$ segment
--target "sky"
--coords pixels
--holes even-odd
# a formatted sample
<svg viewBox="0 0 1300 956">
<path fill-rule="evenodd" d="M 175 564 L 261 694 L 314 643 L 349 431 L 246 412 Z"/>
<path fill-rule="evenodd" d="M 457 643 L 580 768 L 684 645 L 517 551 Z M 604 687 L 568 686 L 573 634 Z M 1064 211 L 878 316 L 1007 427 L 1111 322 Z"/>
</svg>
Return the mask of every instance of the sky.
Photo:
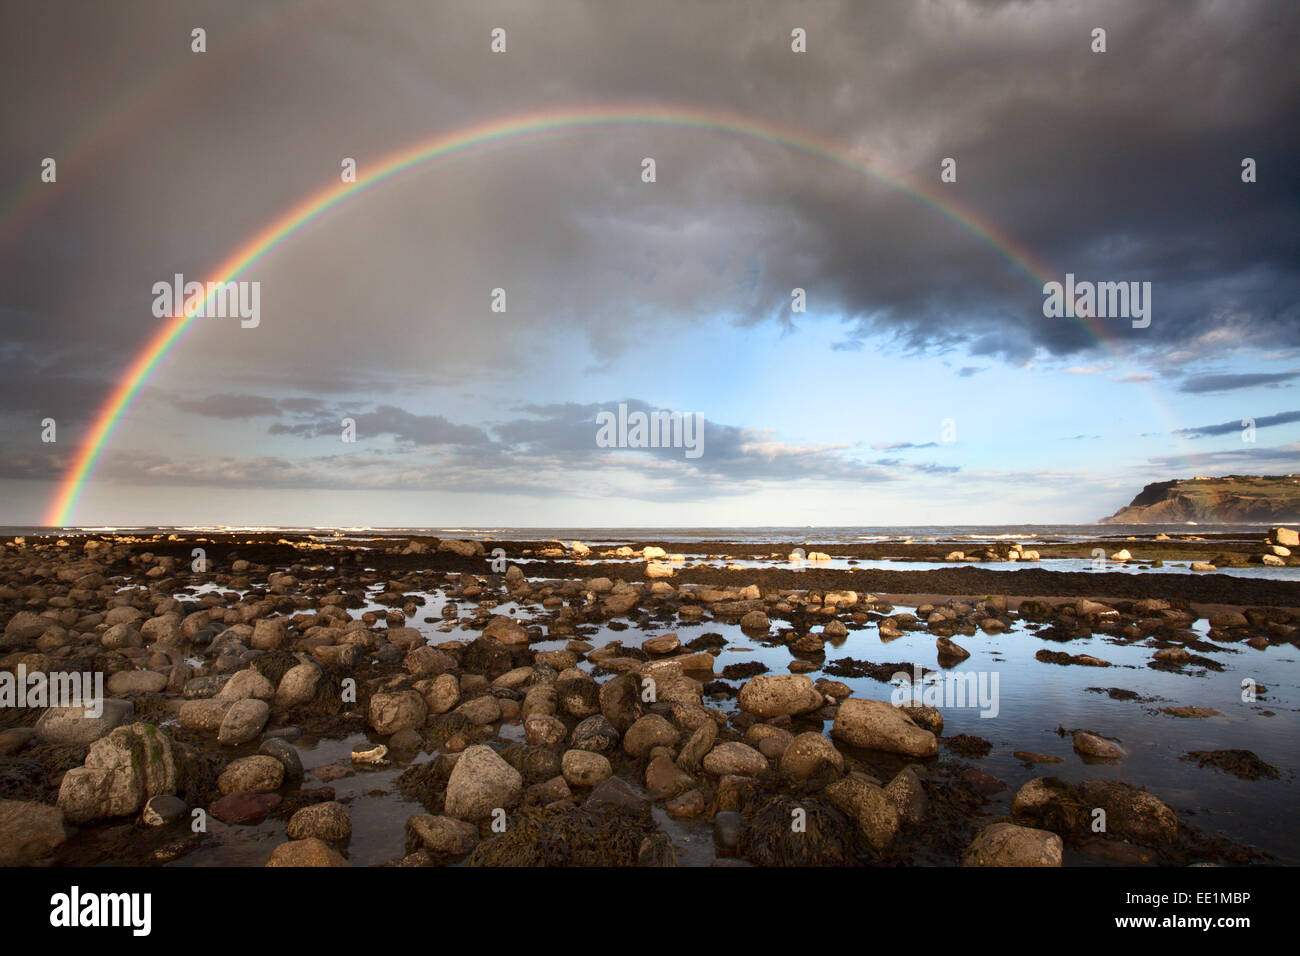
<svg viewBox="0 0 1300 956">
<path fill-rule="evenodd" d="M 852 163 L 719 128 L 635 122 L 560 128 L 424 164 L 369 187 L 313 220 L 235 277 L 259 287 L 258 324 L 202 315 L 160 363 L 106 444 L 69 518 L 71 525 L 551 527 L 1086 523 L 1118 510 L 1149 482 L 1199 475 L 1300 473 L 1300 82 L 1300 6 L 1280 2 L 936 0 L 882 3 L 594 0 L 105 4 L 51 0 L 0 12 L 0 525 L 42 524 L 102 405 L 164 320 L 154 315 L 155 282 L 202 280 L 268 223 L 339 179 L 345 157 L 361 177 L 412 144 L 503 118 L 596 109 L 720 115 L 824 145 Z M 1044 314 L 1045 281 L 1150 283 L 1150 325 L 1122 316 L 1078 320 Z M 597 442 L 599 416 L 620 407 L 702 417 L 702 452 Z"/>
</svg>

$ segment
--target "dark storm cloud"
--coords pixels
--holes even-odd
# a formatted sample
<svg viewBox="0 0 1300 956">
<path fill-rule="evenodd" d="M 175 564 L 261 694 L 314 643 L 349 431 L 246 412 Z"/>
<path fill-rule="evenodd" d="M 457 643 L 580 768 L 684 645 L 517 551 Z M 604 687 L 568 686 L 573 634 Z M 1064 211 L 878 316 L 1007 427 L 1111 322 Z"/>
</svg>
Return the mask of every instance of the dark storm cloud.
<svg viewBox="0 0 1300 956">
<path fill-rule="evenodd" d="M 344 154 L 366 162 L 418 137 L 490 117 L 565 104 L 647 100 L 716 109 L 808 131 L 878 158 L 976 212 L 1060 275 L 1154 282 L 1154 314 L 1149 330 L 1113 321 L 1113 334 L 1139 348 L 1194 342 L 1209 329 L 1237 322 L 1242 345 L 1300 345 L 1300 256 L 1296 240 L 1299 89 L 1290 70 L 1300 7 L 1270 2 L 1041 4 L 980 2 L 611 4 L 596 0 L 431 5 L 412 0 L 369 8 L 297 3 L 261 9 L 206 2 L 168 10 L 149 3 L 21 5 L 0 40 L 9 97 L 0 185 L 27 189 L 42 157 L 59 151 L 67 166 L 4 257 L 4 307 L 36 317 L 5 332 L 33 346 L 113 368 L 149 333 L 148 288 L 173 271 L 203 271 L 270 217 L 335 176 Z M 1093 347 L 1079 323 L 1042 317 L 1040 283 L 1009 266 L 994 248 L 912 198 L 813 157 L 710 133 L 664 129 L 573 134 L 533 148 L 533 168 L 464 163 L 435 177 L 375 192 L 359 216 L 303 238 L 310 259 L 291 251 L 264 265 L 276 314 L 265 337 L 241 336 L 225 359 L 282 363 L 269 341 L 292 343 L 306 361 L 290 363 L 284 374 L 311 379 L 314 360 L 351 358 L 370 337 L 398 331 L 409 338 L 388 358 L 394 376 L 431 362 L 490 361 L 464 318 L 496 284 L 530 290 L 513 321 L 527 327 L 576 327 L 600 356 L 621 355 L 644 323 L 728 312 L 747 322 L 787 322 L 790 288 L 806 287 L 812 312 L 844 317 L 847 344 L 883 332 L 903 347 L 1025 360 L 1039 350 L 1061 355 Z M 413 307 L 445 307 L 444 329 L 426 343 L 408 337 Z M 649 191 L 630 172 L 649 151 L 660 160 L 660 181 Z M 486 31 L 496 24 L 509 29 L 509 53 L 489 54 Z M 209 31 L 209 53 L 188 52 L 189 28 L 202 21 Z M 517 342 L 496 340 L 496 362 L 525 362 Z M 1092 54 L 1088 34 L 1099 23 L 1108 29 L 1108 52 Z M 808 53 L 789 52 L 791 25 L 808 30 Z M 939 160 L 958 159 L 958 182 L 939 184 Z M 1244 155 L 1258 161 L 1259 182 L 1239 181 Z M 433 300 L 417 291 L 434 268 L 440 288 Z"/>
<path fill-rule="evenodd" d="M 1179 386 L 1179 391 L 1196 394 L 1214 393 L 1275 385 L 1300 377 L 1300 370 L 1280 373 L 1223 374 L 1202 376 L 1185 379 Z"/>
<path fill-rule="evenodd" d="M 1191 437 L 1205 437 L 1239 433 L 1244 428 L 1242 420 L 1232 420 L 1221 424 L 1200 426 L 1177 430 L 1176 434 Z M 1290 411 L 1261 417 L 1251 420 L 1256 430 L 1279 425 L 1292 423 L 1300 421 L 1300 411 Z"/>
</svg>

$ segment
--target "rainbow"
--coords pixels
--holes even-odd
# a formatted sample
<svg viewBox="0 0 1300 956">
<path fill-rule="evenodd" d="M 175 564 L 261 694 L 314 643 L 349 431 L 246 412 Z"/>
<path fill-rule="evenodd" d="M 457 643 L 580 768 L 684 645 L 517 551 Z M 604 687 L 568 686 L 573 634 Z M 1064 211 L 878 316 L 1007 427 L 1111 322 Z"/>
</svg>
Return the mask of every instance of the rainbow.
<svg viewBox="0 0 1300 956">
<path fill-rule="evenodd" d="M 806 132 L 720 111 L 664 105 L 622 105 L 545 110 L 513 115 L 435 135 L 390 154 L 370 166 L 361 165 L 356 183 L 334 183 L 302 200 L 272 220 L 212 269 L 207 283 L 230 282 L 298 233 L 348 201 L 406 173 L 439 160 L 555 134 L 610 127 L 662 127 L 709 132 L 782 147 L 874 178 L 919 201 L 987 245 L 1040 286 L 1050 280 L 1052 271 L 1023 246 L 968 206 L 948 196 L 938 182 L 937 170 L 928 175 L 926 183 L 833 141 Z M 67 526 L 83 491 L 105 447 L 144 386 L 195 320 L 180 307 L 145 344 L 95 415 L 88 432 L 62 477 L 47 511 L 45 524 Z M 1107 338 L 1098 320 L 1079 320 L 1099 344 Z"/>
</svg>

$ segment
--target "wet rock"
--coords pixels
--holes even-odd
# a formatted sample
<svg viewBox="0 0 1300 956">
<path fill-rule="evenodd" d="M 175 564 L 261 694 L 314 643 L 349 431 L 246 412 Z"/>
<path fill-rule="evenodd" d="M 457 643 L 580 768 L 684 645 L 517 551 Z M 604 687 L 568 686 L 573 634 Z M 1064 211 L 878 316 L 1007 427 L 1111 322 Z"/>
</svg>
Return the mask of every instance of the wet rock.
<svg viewBox="0 0 1300 956">
<path fill-rule="evenodd" d="M 635 677 L 630 674 L 620 674 L 601 684 L 598 693 L 598 701 L 601 713 L 620 733 L 624 733 L 642 716 L 644 708 L 641 698 L 641 689 Z"/>
<path fill-rule="evenodd" d="M 599 697 L 600 687 L 594 681 L 585 675 L 581 678 L 563 679 L 556 682 L 556 704 L 559 711 L 570 716 L 581 719 L 601 713 L 601 706 Z"/>
<path fill-rule="evenodd" d="M 561 769 L 565 781 L 572 786 L 594 787 L 611 777 L 613 771 L 609 760 L 600 754 L 584 750 L 568 750 L 564 755 L 561 762 Z"/>
<path fill-rule="evenodd" d="M 114 729 L 130 722 L 134 715 L 134 706 L 130 701 L 109 698 L 102 700 L 102 712 L 96 716 L 88 715 L 86 707 L 49 707 L 35 725 L 37 739 L 42 743 L 63 746 L 88 746 L 107 735 Z"/>
<path fill-rule="evenodd" d="M 289 669 L 280 680 L 273 705 L 279 710 L 293 709 L 307 704 L 315 698 L 323 673 L 320 667 L 314 664 L 301 664 Z"/>
<path fill-rule="evenodd" d="M 584 719 L 577 724 L 570 737 L 570 746 L 574 749 L 606 754 L 613 752 L 617 747 L 620 738 L 619 731 L 601 714 L 596 714 Z"/>
<path fill-rule="evenodd" d="M 906 711 L 883 701 L 848 698 L 841 703 L 836 715 L 832 730 L 832 736 L 853 746 L 916 757 L 930 757 L 937 755 L 937 742 L 934 734 L 917 726 Z"/>
<path fill-rule="evenodd" d="M 769 619 L 763 611 L 755 609 L 750 611 L 742 616 L 740 622 L 741 628 L 749 632 L 765 632 L 769 629 L 770 625 Z"/>
<path fill-rule="evenodd" d="M 497 809 L 510 809 L 517 803 L 522 793 L 523 779 L 519 772 L 489 747 L 482 745 L 468 747 L 460 756 L 446 785 L 446 814 L 465 820 L 478 820 L 488 817 Z"/>
<path fill-rule="evenodd" d="M 760 675 L 752 678 L 741 688 L 738 698 L 740 709 L 764 718 L 805 713 L 818 709 L 824 704 L 825 700 L 808 676 L 790 674 L 786 675 Z"/>
<path fill-rule="evenodd" d="M 479 726 L 486 726 L 501 720 L 502 712 L 500 703 L 496 698 L 489 695 L 484 695 L 465 702 L 457 708 L 456 713 L 462 714 L 473 724 Z M 564 732 L 567 736 L 567 727 Z"/>
<path fill-rule="evenodd" d="M 565 742 L 569 735 L 569 730 L 562 720 L 554 716 L 533 716 L 524 721 L 525 738 L 529 744 L 540 746 L 555 746 Z"/>
<path fill-rule="evenodd" d="M 670 817 L 677 819 L 693 819 L 703 814 L 708 809 L 708 799 L 700 789 L 692 789 L 666 802 L 663 807 Z"/>
<path fill-rule="evenodd" d="M 769 769 L 768 761 L 761 753 L 745 744 L 736 742 L 717 744 L 705 757 L 702 764 L 706 771 L 717 776 L 733 775 L 740 776 L 760 776 Z"/>
<path fill-rule="evenodd" d="M 408 672 L 418 678 L 434 677 L 447 673 L 456 667 L 456 660 L 449 654 L 428 645 L 422 645 L 411 650 L 404 658 L 403 665 Z"/>
<path fill-rule="evenodd" d="M 1057 867 L 1061 865 L 1063 845 L 1060 837 L 1051 832 L 1005 823 L 997 823 L 986 827 L 979 832 L 963 855 L 963 865 L 974 867 L 1030 867 Z"/>
<path fill-rule="evenodd" d="M 1186 706 L 1162 707 L 1161 712 L 1180 718 L 1199 719 L 1204 719 L 1217 716 L 1223 716 L 1219 711 L 1208 708 Z"/>
<path fill-rule="evenodd" d="M 989 774 L 974 768 L 968 768 L 962 772 L 959 779 L 977 793 L 983 796 L 990 796 L 1008 789 L 1005 783 Z"/>
<path fill-rule="evenodd" d="M 213 803 L 209 808 L 210 814 L 217 819 L 230 825 L 252 825 L 262 821 L 277 807 L 282 803 L 282 797 L 276 793 L 251 793 L 239 791 L 225 795 Z"/>
<path fill-rule="evenodd" d="M 285 618 L 271 618 L 255 621 L 248 645 L 250 648 L 258 650 L 276 650 L 282 647 L 286 642 L 288 637 Z"/>
<path fill-rule="evenodd" d="M 894 807 L 898 810 L 901 821 L 908 824 L 919 824 L 926 816 L 929 806 L 929 801 L 920 777 L 910 766 L 898 773 L 884 789 L 884 793 Z"/>
<path fill-rule="evenodd" d="M 937 637 L 936 644 L 938 658 L 941 663 L 957 663 L 970 657 L 970 652 L 946 637 Z"/>
<path fill-rule="evenodd" d="M 167 794 L 162 794 L 150 798 L 146 803 L 141 814 L 141 820 L 147 826 L 155 827 L 169 824 L 185 818 L 188 814 L 189 808 L 185 801 L 173 795 Z"/>
<path fill-rule="evenodd" d="M 792 780 L 803 781 L 826 771 L 832 771 L 837 775 L 844 770 L 844 762 L 843 757 L 830 741 L 818 732 L 807 732 L 795 736 L 784 749 L 780 757 L 779 770 L 782 775 Z"/>
<path fill-rule="evenodd" d="M 623 779 L 611 776 L 596 787 L 585 802 L 584 807 L 593 810 L 613 810 L 626 812 L 639 816 L 648 816 L 650 812 L 650 801 L 636 791 Z"/>
<path fill-rule="evenodd" d="M 79 824 L 99 819 L 137 815 L 150 797 L 175 792 L 178 781 L 177 766 L 170 737 L 150 724 L 138 722 L 126 727 L 119 727 L 92 744 L 84 766 L 67 770 L 61 783 L 57 803 L 68 823 Z"/>
<path fill-rule="evenodd" d="M 642 649 L 649 654 L 664 655 L 675 651 L 682 645 L 676 633 L 670 633 L 658 637 L 650 638 L 642 642 Z"/>
<path fill-rule="evenodd" d="M 284 780 L 286 784 L 295 785 L 303 779 L 304 771 L 297 749 L 283 739 L 274 738 L 264 740 L 257 753 L 269 756 L 280 762 L 284 769 Z"/>
<path fill-rule="evenodd" d="M 659 756 L 652 759 L 647 766 L 645 774 L 645 785 L 652 792 L 659 795 L 676 795 L 694 786 L 694 779 L 678 767 L 672 760 L 665 756 Z"/>
<path fill-rule="evenodd" d="M 1085 804 L 1105 811 L 1106 832 L 1111 835 L 1126 838 L 1145 845 L 1171 844 L 1177 839 L 1178 821 L 1176 813 L 1170 807 L 1148 792 L 1119 781 L 1089 779 L 1079 782 L 1078 791 L 1081 801 Z"/>
<path fill-rule="evenodd" d="M 857 820 L 859 828 L 869 844 L 879 853 L 886 853 L 893 844 L 902 824 L 902 818 L 896 805 L 882 788 L 872 785 L 867 785 L 860 790 L 857 811 Z"/>
<path fill-rule="evenodd" d="M 944 723 L 941 712 L 934 707 L 913 701 L 907 701 L 898 706 L 920 727 L 938 736 L 942 734 Z"/>
<path fill-rule="evenodd" d="M 1053 764 L 1062 762 L 1062 758 L 1056 756 L 1040 754 L 1027 751 L 1014 751 L 1013 756 L 1017 759 L 1032 764 L 1042 763 Z"/>
<path fill-rule="evenodd" d="M 106 685 L 109 693 L 117 695 L 136 693 L 160 693 L 167 685 L 167 676 L 159 672 L 146 670 L 130 670 L 117 672 L 110 676 Z"/>
<path fill-rule="evenodd" d="M 259 754 L 234 760 L 222 771 L 217 781 L 220 792 L 226 795 L 239 791 L 254 793 L 271 792 L 280 789 L 284 778 L 284 767 L 278 760 L 270 756 Z"/>
<path fill-rule="evenodd" d="M 313 837 L 328 842 L 345 843 L 352 837 L 352 822 L 348 810 L 340 803 L 333 801 L 327 801 L 304 807 L 293 814 L 288 823 L 286 834 L 291 840 L 301 840 Z"/>
<path fill-rule="evenodd" d="M 960 756 L 972 758 L 981 758 L 987 756 L 991 751 L 992 745 L 988 740 L 972 735 L 958 734 L 949 738 L 944 738 L 944 743 L 947 748 Z"/>
<path fill-rule="evenodd" d="M 233 701 L 214 699 L 207 699 L 188 701 L 180 707 L 178 718 L 181 728 L 198 733 L 208 733 L 218 731 L 229 709 L 233 706 Z"/>
<path fill-rule="evenodd" d="M 634 758 L 640 758 L 649 754 L 652 749 L 659 746 L 673 747 L 679 739 L 679 733 L 667 720 L 657 714 L 647 714 L 637 719 L 628 729 L 623 738 L 623 746 L 625 753 Z"/>
<path fill-rule="evenodd" d="M 821 793 L 820 797 L 850 819 L 856 820 L 864 792 L 871 787 L 880 788 L 880 781 L 860 771 L 855 771 L 826 787 Z"/>
<path fill-rule="evenodd" d="M 320 839 L 308 838 L 283 843 L 276 847 L 266 865 L 268 867 L 345 867 L 350 865 L 342 855 Z"/>
<path fill-rule="evenodd" d="M 245 698 L 234 702 L 227 711 L 221 722 L 218 732 L 218 742 L 225 746 L 238 746 L 257 738 L 269 718 L 269 705 L 263 700 L 255 698 Z"/>
<path fill-rule="evenodd" d="M 377 693 L 371 697 L 368 712 L 369 724 L 376 733 L 382 735 L 389 735 L 408 728 L 417 728 L 423 725 L 428 715 L 428 709 L 424 699 L 417 691 L 409 690 L 390 693 Z"/>
<path fill-rule="evenodd" d="M 407 821 L 406 850 L 409 854 L 420 848 L 427 850 L 435 859 L 444 859 L 462 856 L 472 851 L 478 843 L 478 828 L 472 824 L 449 816 L 424 814 L 411 816 Z"/>
<path fill-rule="evenodd" d="M 1253 751 L 1241 749 L 1226 749 L 1212 751 L 1196 750 L 1183 755 L 1180 759 L 1194 761 L 1201 767 L 1210 766 L 1234 775 L 1242 779 L 1253 780 L 1261 778 L 1278 779 L 1280 775 L 1276 768 L 1259 758 Z"/>
<path fill-rule="evenodd" d="M 1073 747 L 1076 752 L 1085 757 L 1102 760 L 1122 760 L 1126 755 L 1125 750 L 1118 744 L 1093 733 L 1082 731 L 1076 731 L 1073 735 Z"/>
<path fill-rule="evenodd" d="M 234 701 L 251 698 L 267 702 L 274 700 L 277 689 L 266 676 L 251 668 L 236 672 L 221 688 L 216 695 L 216 699 Z"/>
<path fill-rule="evenodd" d="M 1034 779 L 1023 785 L 1013 798 L 1011 816 L 1014 822 L 1025 826 L 1044 829 L 1063 834 L 1085 833 L 1092 819 L 1091 811 L 1072 786 L 1054 777 Z"/>
<path fill-rule="evenodd" d="M 389 744 L 392 750 L 408 754 L 413 754 L 423 746 L 423 738 L 415 729 L 407 729 L 398 732 L 390 737 Z"/>
<path fill-rule="evenodd" d="M 676 761 L 678 766 L 688 773 L 698 773 L 703 764 L 704 757 L 713 749 L 717 736 L 717 725 L 711 718 L 700 724 L 682 747 Z"/>
<path fill-rule="evenodd" d="M 0 867 L 32 866 L 48 856 L 67 839 L 67 835 L 63 821 L 63 814 L 58 808 L 36 802 L 5 800 L 0 802 Z"/>
</svg>

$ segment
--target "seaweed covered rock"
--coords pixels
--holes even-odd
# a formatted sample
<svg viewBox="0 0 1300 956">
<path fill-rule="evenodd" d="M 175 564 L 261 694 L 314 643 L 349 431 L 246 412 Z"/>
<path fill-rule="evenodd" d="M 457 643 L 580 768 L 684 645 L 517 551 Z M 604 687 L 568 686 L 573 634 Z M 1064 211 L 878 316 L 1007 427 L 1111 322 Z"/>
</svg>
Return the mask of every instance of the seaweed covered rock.
<svg viewBox="0 0 1300 956">
<path fill-rule="evenodd" d="M 740 855 L 754 864 L 764 866 L 842 866 L 855 864 L 859 857 L 856 841 L 855 826 L 838 811 L 813 800 L 796 801 L 780 795 L 767 802 L 757 813 L 742 834 L 739 849 Z M 801 827 L 793 826 L 797 810 L 802 810 Z"/>
<path fill-rule="evenodd" d="M 472 866 L 637 866 L 643 842 L 656 832 L 648 816 L 624 810 L 576 808 L 551 810 L 530 808 L 511 816 L 505 831 L 479 843 L 467 861 Z"/>
</svg>

